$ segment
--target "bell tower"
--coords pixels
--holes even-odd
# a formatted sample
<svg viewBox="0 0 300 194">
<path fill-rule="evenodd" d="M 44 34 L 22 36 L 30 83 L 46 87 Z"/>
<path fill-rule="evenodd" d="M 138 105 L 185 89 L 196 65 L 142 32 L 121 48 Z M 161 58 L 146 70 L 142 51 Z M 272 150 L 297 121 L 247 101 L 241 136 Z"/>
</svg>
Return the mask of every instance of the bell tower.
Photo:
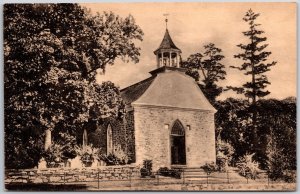
<svg viewBox="0 0 300 194">
<path fill-rule="evenodd" d="M 175 67 L 179 68 L 179 66 L 181 50 L 178 48 L 176 46 L 172 40 L 167 27 L 168 20 L 167 18 L 165 19 L 166 25 L 166 31 L 163 39 L 158 49 L 155 50 L 154 53 L 156 56 L 157 64 L 157 68 L 164 67 L 162 66 L 171 67 Z"/>
</svg>

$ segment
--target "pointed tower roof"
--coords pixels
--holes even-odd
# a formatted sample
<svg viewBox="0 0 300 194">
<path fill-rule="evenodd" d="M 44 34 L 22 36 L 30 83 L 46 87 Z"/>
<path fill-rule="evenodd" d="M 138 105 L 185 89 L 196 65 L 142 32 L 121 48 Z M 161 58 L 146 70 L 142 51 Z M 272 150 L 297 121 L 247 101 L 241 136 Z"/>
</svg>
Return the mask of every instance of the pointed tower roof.
<svg viewBox="0 0 300 194">
<path fill-rule="evenodd" d="M 155 55 L 158 51 L 163 50 L 168 50 L 168 49 L 180 51 L 181 53 L 181 50 L 176 46 L 172 40 L 170 35 L 168 31 L 168 30 L 167 28 L 163 39 L 159 47 L 159 48 L 154 51 Z"/>
</svg>

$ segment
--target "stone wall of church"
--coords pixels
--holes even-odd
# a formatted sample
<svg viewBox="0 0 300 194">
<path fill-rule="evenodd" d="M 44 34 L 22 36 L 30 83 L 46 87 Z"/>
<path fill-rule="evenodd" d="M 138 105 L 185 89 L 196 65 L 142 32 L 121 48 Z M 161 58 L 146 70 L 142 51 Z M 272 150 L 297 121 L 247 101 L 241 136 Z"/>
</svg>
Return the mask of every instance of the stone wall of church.
<svg viewBox="0 0 300 194">
<path fill-rule="evenodd" d="M 88 142 L 89 144 L 93 144 L 94 147 L 100 148 L 103 154 L 107 154 L 107 133 L 108 125 L 110 124 L 112 130 L 112 134 L 113 146 L 115 151 L 119 148 L 125 152 L 130 158 L 130 162 L 135 162 L 135 157 L 134 134 L 134 126 L 133 122 L 134 122 L 133 112 L 131 111 L 132 112 L 127 112 L 124 118 L 125 119 L 109 119 L 105 120 L 102 124 L 98 126 L 96 130 L 88 134 Z"/>
<path fill-rule="evenodd" d="M 142 164 L 143 160 L 148 159 L 152 160 L 154 170 L 160 167 L 171 167 L 171 149 L 170 134 L 173 123 L 178 119 L 183 125 L 185 129 L 186 153 L 186 165 L 189 167 L 199 167 L 207 162 L 216 162 L 215 140 L 214 113 L 206 111 L 192 110 L 163 107 L 150 107 L 134 106 L 135 130 L 136 158 L 136 164 Z"/>
<path fill-rule="evenodd" d="M 136 158 L 135 153 L 135 138 L 134 121 L 134 115 L 133 111 L 130 111 L 126 113 L 125 118 L 125 126 L 126 140 L 127 150 L 128 156 L 129 156 L 132 163 L 134 163 Z"/>
</svg>

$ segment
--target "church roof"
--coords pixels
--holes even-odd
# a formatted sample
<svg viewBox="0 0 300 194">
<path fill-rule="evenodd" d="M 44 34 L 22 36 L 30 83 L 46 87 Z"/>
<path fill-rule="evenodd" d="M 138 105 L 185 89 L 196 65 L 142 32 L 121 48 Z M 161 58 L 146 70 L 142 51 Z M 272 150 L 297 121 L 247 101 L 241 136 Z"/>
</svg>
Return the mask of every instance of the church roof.
<svg viewBox="0 0 300 194">
<path fill-rule="evenodd" d="M 133 85 L 129 86 L 125 88 L 120 91 L 121 92 L 121 96 L 126 105 L 130 104 L 136 100 L 146 91 L 153 81 L 155 77 L 153 76 L 149 78 L 148 78 Z"/>
<path fill-rule="evenodd" d="M 144 105 L 181 108 L 182 108 L 213 111 L 214 112 L 216 111 L 214 107 L 208 101 L 195 81 L 190 77 L 181 72 L 177 71 L 165 71 L 167 72 L 160 73 L 134 85 L 128 87 L 122 90 L 121 89 L 121 94 L 126 104 L 130 103 L 134 106 L 135 105 Z"/>
<path fill-rule="evenodd" d="M 180 51 L 180 49 L 176 46 L 172 40 L 170 35 L 168 31 L 168 30 L 167 28 L 163 39 L 158 49 L 155 50 L 154 53 L 158 52 L 159 50 L 166 49 L 174 49 Z"/>
</svg>

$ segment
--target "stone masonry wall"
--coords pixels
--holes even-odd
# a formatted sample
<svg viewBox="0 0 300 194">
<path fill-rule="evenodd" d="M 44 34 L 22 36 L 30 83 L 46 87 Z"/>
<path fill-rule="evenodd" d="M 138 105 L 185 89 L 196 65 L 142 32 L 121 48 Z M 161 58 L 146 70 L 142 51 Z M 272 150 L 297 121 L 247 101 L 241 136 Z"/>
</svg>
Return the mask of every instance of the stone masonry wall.
<svg viewBox="0 0 300 194">
<path fill-rule="evenodd" d="M 130 157 L 130 163 L 135 162 L 135 158 L 134 131 L 134 121 L 133 112 L 131 111 L 126 113 L 124 118 L 122 119 L 106 119 L 102 124 L 98 126 L 97 130 L 93 131 L 88 134 L 88 143 L 91 144 L 96 147 L 101 148 L 102 153 L 105 154 L 107 153 L 107 129 L 109 124 L 111 125 L 112 133 L 113 144 L 115 147 L 120 146 L 123 151 Z"/>
<path fill-rule="evenodd" d="M 199 167 L 207 162 L 216 162 L 215 139 L 214 114 L 215 113 L 206 111 L 193 110 L 162 107 L 136 106 L 134 107 L 135 127 L 136 159 L 136 164 L 142 164 L 143 160 L 148 159 L 152 160 L 154 171 L 160 167 L 170 167 L 171 163 L 171 155 L 170 134 L 173 123 L 178 119 L 182 123 L 185 128 L 186 150 L 186 167 Z M 187 130 L 187 126 L 189 126 L 190 130 Z"/>
<path fill-rule="evenodd" d="M 134 116 L 133 111 L 130 111 L 126 113 L 125 117 L 126 137 L 127 152 L 129 157 L 131 158 L 131 162 L 133 162 L 133 164 L 136 160 L 135 151 L 135 138 L 134 121 Z"/>
<path fill-rule="evenodd" d="M 74 183 L 78 182 L 78 183 L 87 181 L 110 180 L 127 180 L 131 178 L 140 176 L 139 167 L 134 166 L 125 165 L 127 166 L 106 166 L 99 168 L 84 168 L 80 169 L 76 168 L 51 168 L 39 170 L 37 169 L 7 170 L 5 172 L 5 183 Z"/>
</svg>

